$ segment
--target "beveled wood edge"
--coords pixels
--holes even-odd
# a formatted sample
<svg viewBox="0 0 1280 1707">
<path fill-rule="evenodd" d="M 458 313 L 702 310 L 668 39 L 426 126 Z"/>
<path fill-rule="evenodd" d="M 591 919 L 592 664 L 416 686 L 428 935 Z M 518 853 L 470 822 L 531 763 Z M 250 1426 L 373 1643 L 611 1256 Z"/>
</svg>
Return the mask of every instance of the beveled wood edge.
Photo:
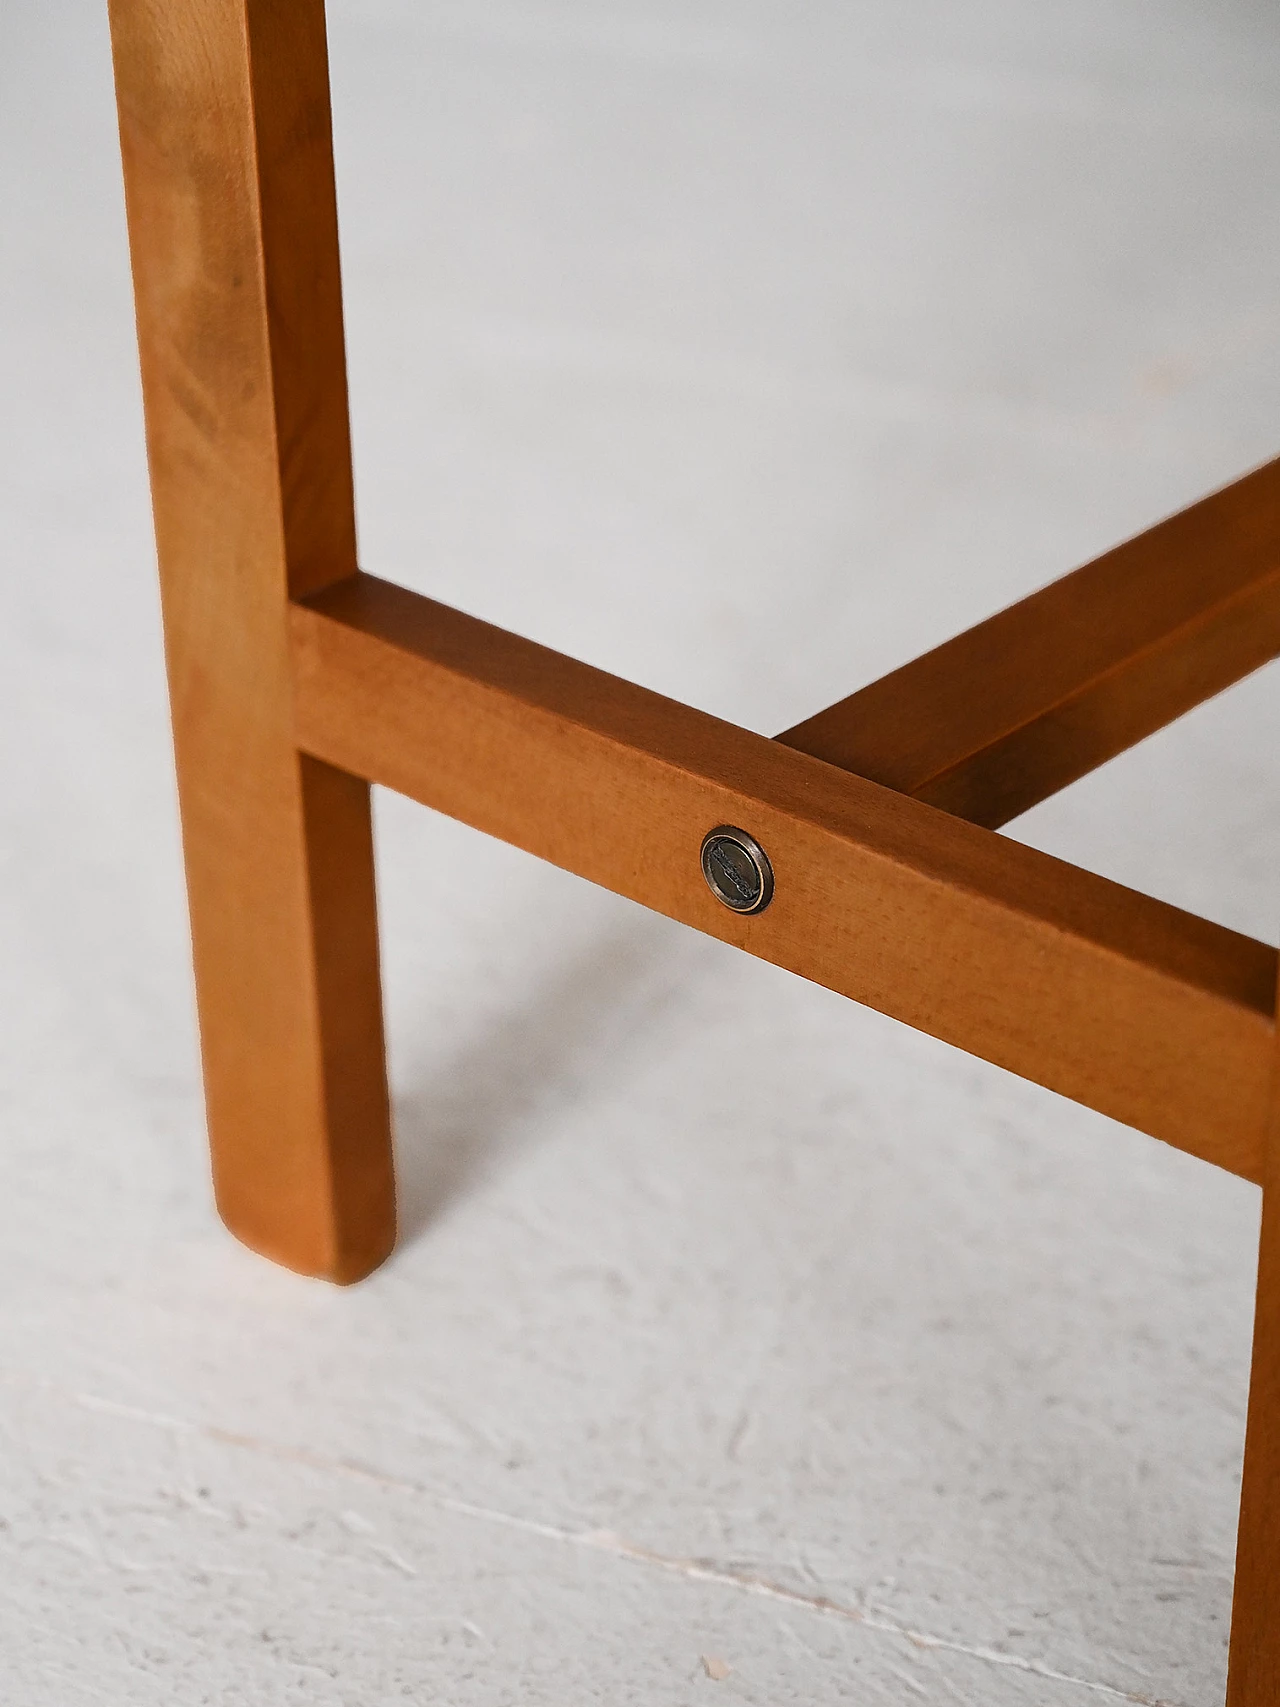
<svg viewBox="0 0 1280 1707">
<path fill-rule="evenodd" d="M 286 592 L 311 592 L 354 571 L 356 551 L 323 0 L 110 0 L 109 11 L 187 888 L 213 1187 L 222 1220 L 248 1246 L 298 1271 L 347 1283 L 373 1270 L 393 1247 L 396 1229 L 391 1131 L 382 1022 L 369 790 L 365 782 L 299 755 L 293 735 Z"/>
<path fill-rule="evenodd" d="M 782 743 L 993 829 L 1002 825 L 1280 654 L 1280 461 L 1276 459 L 776 737 Z"/>
<path fill-rule="evenodd" d="M 681 921 L 803 975 L 1255 1182 L 1260 1179 L 1274 1017 L 1277 954 L 1272 948 L 1017 843 L 871 781 L 660 696 L 389 583 L 362 574 L 291 608 L 296 737 L 303 752 L 407 795 Z M 751 918 L 718 904 L 704 884 L 696 858 L 703 834 L 716 823 L 740 824 L 766 847 L 778 881 L 773 905 Z"/>
</svg>

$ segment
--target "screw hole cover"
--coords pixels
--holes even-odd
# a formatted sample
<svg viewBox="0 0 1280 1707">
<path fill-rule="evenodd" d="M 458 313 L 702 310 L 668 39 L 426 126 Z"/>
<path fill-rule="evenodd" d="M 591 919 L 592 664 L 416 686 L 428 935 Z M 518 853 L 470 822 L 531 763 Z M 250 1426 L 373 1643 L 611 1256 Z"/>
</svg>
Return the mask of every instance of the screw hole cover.
<svg viewBox="0 0 1280 1707">
<path fill-rule="evenodd" d="M 771 864 L 763 849 L 748 833 L 735 826 L 721 825 L 710 831 L 701 843 L 700 862 L 704 877 L 713 894 L 727 907 L 741 915 L 762 912 L 773 897 L 774 882 Z"/>
</svg>

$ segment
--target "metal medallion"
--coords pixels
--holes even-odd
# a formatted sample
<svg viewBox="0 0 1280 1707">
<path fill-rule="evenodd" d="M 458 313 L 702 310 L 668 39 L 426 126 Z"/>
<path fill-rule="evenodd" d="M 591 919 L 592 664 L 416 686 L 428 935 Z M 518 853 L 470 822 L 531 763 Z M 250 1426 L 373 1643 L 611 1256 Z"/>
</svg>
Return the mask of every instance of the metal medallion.
<svg viewBox="0 0 1280 1707">
<path fill-rule="evenodd" d="M 700 863 L 707 884 L 721 902 L 735 912 L 747 914 L 761 912 L 772 899 L 774 883 L 771 865 L 764 851 L 750 835 L 735 826 L 722 825 L 708 833 L 701 846 Z"/>
</svg>

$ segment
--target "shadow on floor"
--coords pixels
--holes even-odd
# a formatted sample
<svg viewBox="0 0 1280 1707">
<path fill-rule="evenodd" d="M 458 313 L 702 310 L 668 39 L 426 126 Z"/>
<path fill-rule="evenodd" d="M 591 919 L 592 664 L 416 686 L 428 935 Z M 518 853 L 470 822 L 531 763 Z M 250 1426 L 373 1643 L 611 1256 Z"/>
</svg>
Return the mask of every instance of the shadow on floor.
<svg viewBox="0 0 1280 1707">
<path fill-rule="evenodd" d="M 518 1004 L 501 1013 L 454 1056 L 421 1077 L 410 1070 L 408 1086 L 395 1097 L 397 1178 L 401 1245 L 416 1239 L 453 1204 L 461 1200 L 499 1163 L 555 1129 L 555 1122 L 533 1123 L 527 1116 L 549 1101 L 565 1102 L 588 1081 L 594 1094 L 633 1059 L 665 1009 L 694 976 L 708 945 L 661 918 L 642 915 L 596 938 Z"/>
</svg>

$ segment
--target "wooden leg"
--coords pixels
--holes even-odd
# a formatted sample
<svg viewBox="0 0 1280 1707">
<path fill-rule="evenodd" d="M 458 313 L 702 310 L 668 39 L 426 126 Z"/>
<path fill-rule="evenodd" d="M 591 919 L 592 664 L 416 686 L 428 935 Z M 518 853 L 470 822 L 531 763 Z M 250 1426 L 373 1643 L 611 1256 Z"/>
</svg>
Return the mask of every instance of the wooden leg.
<svg viewBox="0 0 1280 1707">
<path fill-rule="evenodd" d="M 349 1282 L 370 1271 L 394 1242 L 394 1198 L 381 1016 L 368 784 L 296 750 L 288 639 L 289 599 L 336 584 L 356 571 L 355 542 L 323 4 L 314 0 L 111 0 L 111 18 L 209 1125 L 217 1202 L 230 1228 L 253 1247 L 302 1272 Z"/>
<path fill-rule="evenodd" d="M 1236 1565 L 1227 1698 L 1228 1707 L 1273 1707 L 1280 1702 L 1280 1160 L 1273 1148 L 1269 1174 L 1264 1189 L 1252 1362 Z"/>
</svg>

